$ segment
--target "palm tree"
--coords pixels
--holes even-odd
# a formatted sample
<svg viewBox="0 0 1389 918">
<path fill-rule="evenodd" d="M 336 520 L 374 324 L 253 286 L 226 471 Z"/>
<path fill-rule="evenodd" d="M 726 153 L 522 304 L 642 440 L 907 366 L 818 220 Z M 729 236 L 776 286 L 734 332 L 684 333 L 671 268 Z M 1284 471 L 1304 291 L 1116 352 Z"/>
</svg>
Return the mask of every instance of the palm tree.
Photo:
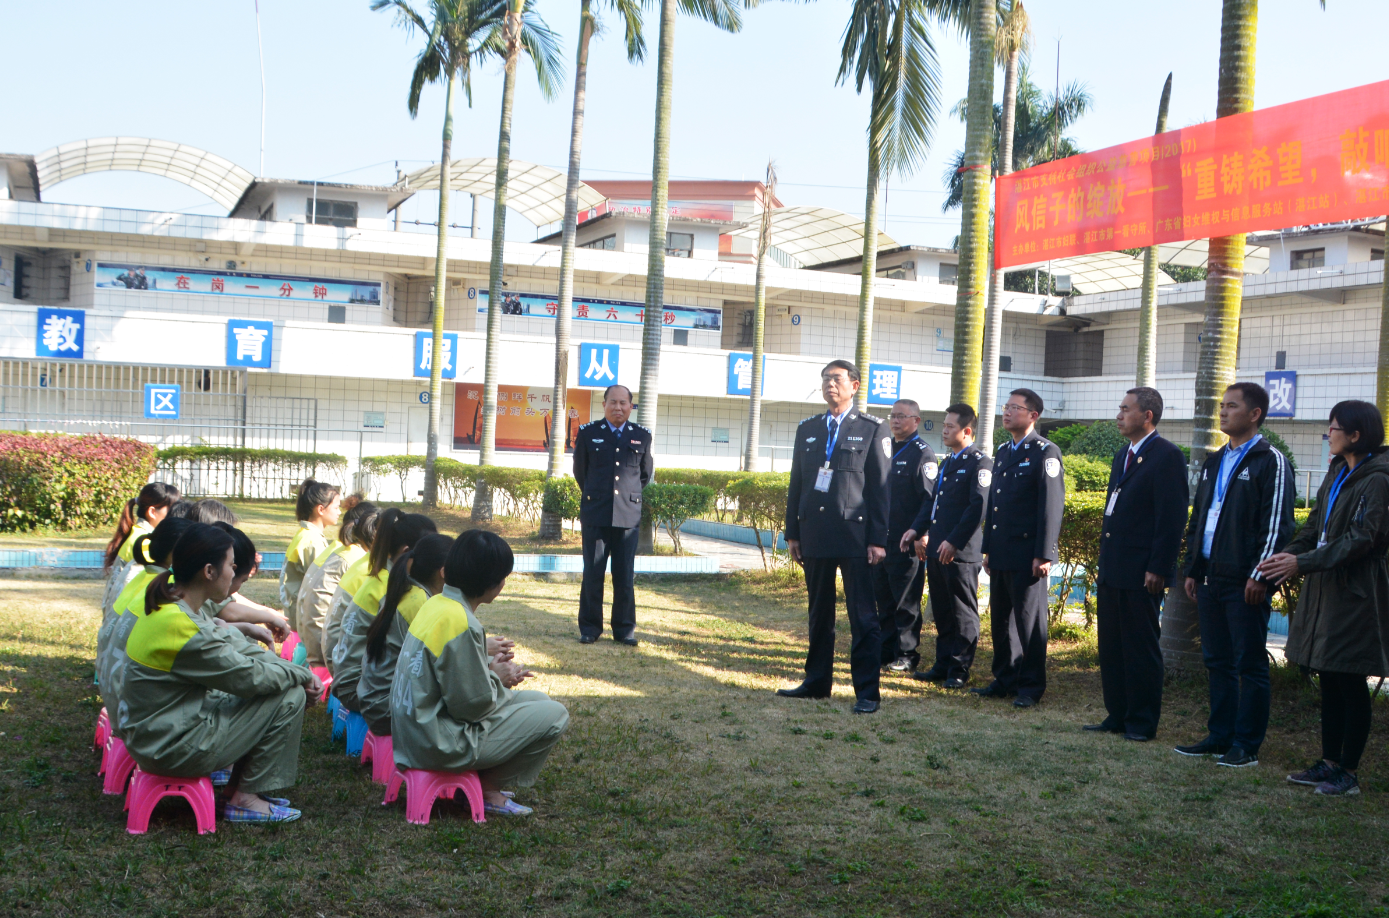
<svg viewBox="0 0 1389 918">
<path fill-rule="evenodd" d="M 590 39 L 601 26 L 592 9 L 592 0 L 581 0 L 580 29 L 575 73 L 574 96 L 562 237 L 558 304 L 556 315 L 555 374 L 551 401 L 550 436 L 547 479 L 561 474 L 567 437 L 567 382 L 571 329 L 578 203 L 578 196 L 586 98 L 586 79 Z M 624 23 L 628 61 L 638 62 L 644 59 L 645 49 L 640 6 L 633 0 L 610 0 Z M 561 533 L 562 520 L 557 513 L 542 511 L 541 538 L 558 538 Z"/>
<path fill-rule="evenodd" d="M 1144 256 L 1143 281 L 1140 306 L 1136 385 L 1142 387 L 1156 387 L 1157 288 L 1159 247 L 1155 245 L 1145 249 Z M 1155 134 L 1165 133 L 1172 85 L 1172 73 L 1168 74 L 1161 96 Z"/>
<path fill-rule="evenodd" d="M 642 342 L 642 362 L 639 385 L 638 422 L 654 433 L 657 422 L 659 367 L 663 329 L 664 295 L 664 275 L 668 209 L 668 188 L 675 29 L 677 9 L 698 17 L 728 32 L 739 32 L 742 22 L 738 7 L 753 8 L 758 0 L 662 0 L 661 0 L 660 28 L 658 42 L 656 106 L 653 147 L 652 188 L 650 206 L 647 281 Z"/>
<path fill-rule="evenodd" d="M 447 224 L 451 146 L 453 134 L 455 83 L 459 84 L 471 102 L 471 75 L 473 66 L 491 56 L 498 56 L 505 50 L 502 34 L 509 12 L 505 0 L 429 0 L 428 20 L 403 0 L 372 0 L 370 8 L 375 12 L 389 8 L 395 10 L 397 23 L 411 34 L 417 29 L 426 35 L 426 45 L 418 54 L 412 75 L 407 104 L 411 119 L 417 116 L 421 92 L 426 84 L 444 80 L 446 93 L 440 169 L 440 194 L 437 232 L 438 239 L 432 305 L 432 356 L 442 352 L 447 260 Z M 442 389 L 442 360 L 432 359 L 431 364 L 429 417 L 425 474 L 424 505 L 431 508 L 437 505 L 437 484 L 436 465 Z"/>
<path fill-rule="evenodd" d="M 560 68 L 560 54 L 557 37 L 533 10 L 535 0 L 509 0 L 502 37 L 505 50 L 505 62 L 496 169 L 484 369 L 483 426 L 479 465 L 492 465 L 495 449 L 498 373 L 502 306 L 506 208 L 512 122 L 517 66 L 522 49 L 531 58 L 543 96 L 548 100 L 557 93 Z M 480 480 L 475 491 L 472 513 L 473 520 L 491 519 L 491 490 Z"/>
<path fill-rule="evenodd" d="M 773 161 L 769 160 L 765 175 L 763 205 L 758 243 L 755 279 L 754 302 L 753 343 L 748 429 L 744 457 L 744 471 L 760 471 L 759 448 L 763 374 L 767 253 L 770 246 L 772 202 L 775 198 L 777 177 Z"/>
<path fill-rule="evenodd" d="M 970 12 L 970 59 L 961 202 L 962 226 L 960 234 L 950 402 L 964 402 L 984 408 L 979 402 L 982 355 L 982 322 L 986 295 L 989 247 L 989 167 L 994 146 L 991 125 L 997 16 L 994 4 L 985 0 L 972 0 Z"/>
<path fill-rule="evenodd" d="M 936 52 L 928 30 L 931 18 L 965 29 L 970 0 L 855 0 L 843 37 L 837 84 L 842 84 L 852 76 L 856 91 L 862 93 L 866 81 L 870 89 L 870 119 L 867 133 L 868 157 L 859 308 L 855 360 L 863 373 L 870 370 L 878 232 L 877 226 L 882 180 L 894 171 L 904 174 L 912 171 L 926 154 L 933 133 L 939 97 L 939 70 Z M 865 407 L 870 387 L 862 385 L 856 398 L 860 411 Z M 993 8 L 987 0 L 976 0 L 979 6 Z"/>
<path fill-rule="evenodd" d="M 1030 21 L 1021 0 L 1012 0 L 996 37 L 996 61 L 1006 69 L 1002 106 L 1002 119 L 996 169 L 998 176 L 1005 176 L 1013 171 L 1013 146 L 1018 80 L 1020 61 L 1029 53 L 1032 40 Z M 979 434 L 978 440 L 986 451 L 992 453 L 994 411 L 997 401 L 999 362 L 1003 312 L 999 299 L 1004 283 L 1003 271 L 999 269 L 991 272 L 983 354 L 983 382 L 978 411 Z"/>
</svg>

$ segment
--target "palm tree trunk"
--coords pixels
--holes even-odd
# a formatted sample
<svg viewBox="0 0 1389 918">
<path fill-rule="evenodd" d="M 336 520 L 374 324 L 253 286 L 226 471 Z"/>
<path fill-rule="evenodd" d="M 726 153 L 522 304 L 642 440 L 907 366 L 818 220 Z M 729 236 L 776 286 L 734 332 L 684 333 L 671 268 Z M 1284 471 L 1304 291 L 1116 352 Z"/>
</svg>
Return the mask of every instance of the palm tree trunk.
<svg viewBox="0 0 1389 918">
<path fill-rule="evenodd" d="M 996 29 L 996 4 L 983 0 L 972 0 L 971 12 L 969 85 L 963 167 L 962 228 L 960 233 L 958 283 L 953 339 L 951 401 L 979 405 L 984 310 L 987 298 L 989 245 L 988 241 L 990 168 L 992 137 L 992 107 L 994 72 L 994 41 Z"/>
<path fill-rule="evenodd" d="M 763 361 L 764 355 L 766 272 L 767 252 L 770 242 L 772 200 L 776 181 L 773 165 L 769 161 L 764 184 L 764 200 L 758 244 L 754 298 L 754 324 L 751 384 L 749 395 L 749 408 L 748 429 L 744 459 L 744 471 L 760 472 L 760 422 L 762 403 Z"/>
<path fill-rule="evenodd" d="M 1389 269 L 1385 269 L 1383 277 L 1377 379 L 1376 404 L 1380 411 L 1382 417 L 1389 417 Z M 1389 260 L 1381 261 L 1382 267 L 1389 266 Z M 1385 223 L 1389 226 L 1389 216 Z"/>
<path fill-rule="evenodd" d="M 661 0 L 661 20 L 659 40 L 650 219 L 648 262 L 639 394 L 638 422 L 654 434 L 657 424 L 659 369 L 663 333 L 664 279 L 667 228 L 670 127 L 672 103 L 674 42 L 678 3 L 674 0 Z"/>
<path fill-rule="evenodd" d="M 507 56 L 505 64 L 495 181 L 485 352 L 483 407 L 483 427 L 479 464 L 485 466 L 493 464 L 495 449 L 500 327 L 504 282 L 503 278 L 507 188 L 509 173 L 509 159 L 517 64 L 520 52 L 521 12 L 522 0 L 511 0 L 506 27 Z M 492 519 L 492 490 L 479 480 L 475 493 L 471 517 L 477 522 Z"/>
<path fill-rule="evenodd" d="M 994 414 L 998 399 L 998 380 L 1003 320 L 1003 312 L 1001 300 L 1004 288 L 1004 271 L 992 270 L 990 277 L 988 307 L 982 359 L 982 387 L 977 409 L 979 426 L 976 441 L 985 452 L 991 455 L 993 451 Z M 1009 56 L 1005 69 L 1005 81 L 1002 104 L 1002 117 L 998 172 L 1000 178 L 1013 172 L 1013 146 L 1015 125 L 1018 70 L 1020 52 L 1016 51 Z"/>
<path fill-rule="evenodd" d="M 858 411 L 865 411 L 869 391 L 876 269 L 876 257 L 878 246 L 878 214 L 881 196 L 879 152 L 870 136 L 868 155 L 868 166 L 862 246 L 860 295 L 855 355 L 855 361 L 862 378 L 855 400 Z"/>
<path fill-rule="evenodd" d="M 582 0 L 580 33 L 576 62 L 575 81 L 561 254 L 559 293 L 556 317 L 555 374 L 551 399 L 550 438 L 547 479 L 562 475 L 568 426 L 567 407 L 567 382 L 571 331 L 578 200 L 586 95 L 586 75 L 590 40 L 594 30 L 594 19 L 591 13 L 591 0 Z M 557 513 L 542 511 L 540 538 L 553 539 L 562 537 L 562 519 Z"/>
<path fill-rule="evenodd" d="M 1201 338 L 1196 385 L 1190 477 L 1194 479 L 1209 452 L 1221 446 L 1226 439 L 1218 427 L 1218 405 L 1225 389 L 1234 379 L 1242 295 L 1245 234 L 1210 239 L 1205 300 L 1206 313 Z M 1224 0 L 1219 69 L 1217 119 L 1252 110 L 1253 104 L 1258 0 Z M 1199 635 L 1194 604 L 1188 600 L 1183 589 L 1171 590 L 1163 612 L 1162 645 L 1167 668 L 1195 667 L 1201 664 Z"/>
<path fill-rule="evenodd" d="M 437 505 L 438 493 L 436 465 L 440 424 L 440 404 L 442 400 L 442 361 L 438 355 L 442 354 L 447 270 L 447 220 L 449 196 L 451 144 L 453 135 L 455 74 L 449 74 L 446 83 L 446 100 L 441 153 L 439 207 L 437 226 L 437 245 L 432 312 L 432 339 L 431 343 L 430 396 L 423 503 L 425 509 L 434 509 Z"/>
<path fill-rule="evenodd" d="M 1157 293 L 1158 259 L 1159 250 L 1157 245 L 1148 248 L 1144 254 L 1143 283 L 1141 292 L 1136 381 L 1136 386 L 1156 388 Z M 1172 85 L 1172 73 L 1168 74 L 1161 97 L 1155 132 L 1160 134 L 1165 133 Z"/>
</svg>

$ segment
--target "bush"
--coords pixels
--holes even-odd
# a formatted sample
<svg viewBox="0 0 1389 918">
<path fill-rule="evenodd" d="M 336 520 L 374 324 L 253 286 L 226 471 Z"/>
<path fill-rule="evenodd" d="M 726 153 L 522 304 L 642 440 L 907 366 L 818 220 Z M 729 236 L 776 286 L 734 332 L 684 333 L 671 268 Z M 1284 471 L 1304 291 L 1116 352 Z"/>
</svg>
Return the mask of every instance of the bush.
<svg viewBox="0 0 1389 918">
<path fill-rule="evenodd" d="M 665 526 L 673 541 L 677 554 L 681 552 L 680 526 L 689 518 L 699 516 L 707 512 L 713 504 L 716 492 L 712 487 L 695 484 L 668 484 L 652 483 L 647 486 L 643 494 L 643 503 L 655 522 Z"/>
<path fill-rule="evenodd" d="M 725 520 L 725 514 L 732 511 L 732 499 L 728 489 L 734 482 L 750 474 L 745 472 L 678 468 L 657 468 L 654 474 L 654 481 L 663 484 L 685 484 L 705 486 L 714 490 L 715 498 L 712 507 L 721 523 Z"/>
<path fill-rule="evenodd" d="M 1067 455 L 1088 456 L 1110 462 L 1117 453 L 1130 445 L 1128 439 L 1118 431 L 1117 422 L 1105 420 L 1093 423 L 1071 438 L 1069 448 L 1062 451 Z"/>
<path fill-rule="evenodd" d="M 51 434 L 0 433 L 0 531 L 27 531 L 41 526 L 62 529 L 93 528 L 112 524 L 126 501 L 148 482 L 155 467 L 156 451 L 152 446 L 133 439 L 94 435 L 74 436 Z"/>
<path fill-rule="evenodd" d="M 764 565 L 764 570 L 771 570 L 766 548 L 762 543 L 761 530 L 772 531 L 771 546 L 773 563 L 778 560 L 777 544 L 784 529 L 790 473 L 760 473 L 744 473 L 728 487 L 730 496 L 737 501 L 738 509 L 737 519 L 753 527 L 755 536 Z"/>
<path fill-rule="evenodd" d="M 440 499 L 445 503 L 457 508 L 467 508 L 471 506 L 476 484 L 477 466 L 463 463 L 447 457 L 437 457 L 435 466 L 437 487 Z"/>
<path fill-rule="evenodd" d="M 580 514 L 582 499 L 582 489 L 575 479 L 569 476 L 559 476 L 545 480 L 543 488 L 542 510 L 555 514 L 562 520 L 577 520 Z"/>
<path fill-rule="evenodd" d="M 1266 424 L 1259 431 L 1268 441 L 1271 446 L 1281 452 L 1287 460 L 1293 472 L 1296 473 L 1298 467 L 1293 452 L 1284 439 L 1273 429 Z"/>
<path fill-rule="evenodd" d="M 1094 621 L 1099 548 L 1106 495 L 1102 493 L 1082 492 L 1066 495 L 1059 541 L 1059 556 L 1057 564 L 1062 581 L 1051 605 L 1049 619 L 1052 625 L 1059 623 L 1065 608 L 1073 593 L 1080 592 L 1088 627 Z"/>
<path fill-rule="evenodd" d="M 1111 467 L 1110 462 L 1087 456 L 1076 455 L 1066 457 L 1063 462 L 1067 492 L 1106 492 Z"/>
<path fill-rule="evenodd" d="M 335 474 L 341 476 L 345 474 L 348 464 L 347 458 L 339 454 L 231 447 L 197 446 L 179 446 L 159 450 L 157 456 L 157 473 L 180 485 L 186 494 L 200 496 L 261 497 L 288 498 L 304 478 Z"/>
<path fill-rule="evenodd" d="M 425 456 L 397 455 L 385 455 L 387 456 L 364 457 L 360 463 L 360 470 L 374 476 L 397 475 L 400 485 L 402 502 L 408 502 L 407 481 L 410 472 L 416 469 L 423 470 L 425 466 Z"/>
<path fill-rule="evenodd" d="M 1047 438 L 1058 446 L 1064 454 L 1068 453 L 1072 442 L 1075 438 L 1086 430 L 1086 425 L 1073 423 L 1056 428 L 1047 434 Z"/>
<path fill-rule="evenodd" d="M 543 496 L 544 472 L 539 470 L 498 466 L 470 467 L 474 480 L 481 480 L 494 492 L 500 492 L 510 505 L 511 515 L 534 521 L 539 519 Z"/>
</svg>

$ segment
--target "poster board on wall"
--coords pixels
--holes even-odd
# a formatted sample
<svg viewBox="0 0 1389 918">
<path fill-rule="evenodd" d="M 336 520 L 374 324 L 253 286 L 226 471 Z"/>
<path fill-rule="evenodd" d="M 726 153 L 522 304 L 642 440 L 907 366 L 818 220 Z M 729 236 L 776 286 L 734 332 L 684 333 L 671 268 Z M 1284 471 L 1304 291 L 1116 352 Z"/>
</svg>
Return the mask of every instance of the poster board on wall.
<svg viewBox="0 0 1389 918">
<path fill-rule="evenodd" d="M 535 452 L 546 452 L 549 447 L 552 388 L 498 385 L 496 448 L 500 450 Z M 457 450 L 480 449 L 483 424 L 483 385 L 474 383 L 456 384 L 453 448 Z M 585 389 L 570 389 L 568 395 L 565 452 L 571 452 L 579 428 L 589 422 L 591 393 Z"/>
</svg>

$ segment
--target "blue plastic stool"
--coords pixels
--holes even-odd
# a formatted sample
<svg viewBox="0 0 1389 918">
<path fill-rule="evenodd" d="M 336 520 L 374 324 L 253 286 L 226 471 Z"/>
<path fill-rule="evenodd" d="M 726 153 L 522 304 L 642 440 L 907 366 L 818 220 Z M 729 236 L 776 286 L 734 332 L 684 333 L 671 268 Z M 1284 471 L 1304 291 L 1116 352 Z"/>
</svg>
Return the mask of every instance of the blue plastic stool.
<svg viewBox="0 0 1389 918">
<path fill-rule="evenodd" d="M 339 703 L 335 709 L 333 717 L 332 741 L 336 741 L 344 737 L 347 726 L 348 711 Z"/>
<path fill-rule="evenodd" d="M 336 713 L 340 706 L 339 700 L 330 692 L 326 701 L 326 712 L 331 721 L 336 718 Z"/>
<path fill-rule="evenodd" d="M 360 757 L 365 743 L 365 738 L 368 731 L 368 724 L 360 714 L 355 712 L 348 712 L 346 716 L 346 754 L 350 757 Z"/>
</svg>

